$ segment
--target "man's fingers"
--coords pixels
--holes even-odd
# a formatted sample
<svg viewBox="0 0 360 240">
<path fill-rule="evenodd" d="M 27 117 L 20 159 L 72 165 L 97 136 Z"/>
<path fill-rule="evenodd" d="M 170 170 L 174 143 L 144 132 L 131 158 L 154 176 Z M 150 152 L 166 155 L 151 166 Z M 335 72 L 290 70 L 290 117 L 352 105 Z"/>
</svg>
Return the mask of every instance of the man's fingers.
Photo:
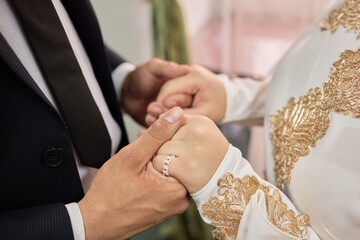
<svg viewBox="0 0 360 240">
<path fill-rule="evenodd" d="M 147 66 L 150 72 L 158 77 L 161 77 L 169 79 L 170 78 L 175 78 L 186 74 L 190 72 L 190 67 L 186 65 L 180 65 L 176 63 L 163 60 L 156 58 L 152 58 L 147 64 Z"/>
<path fill-rule="evenodd" d="M 142 169 L 151 158 L 156 151 L 167 141 L 172 138 L 177 131 L 183 124 L 185 122 L 184 113 L 180 107 L 174 107 L 166 113 L 159 119 L 152 124 L 134 143 L 134 148 L 138 150 L 136 154 L 137 158 L 135 158 L 135 164 L 139 166 L 139 169 Z"/>
</svg>

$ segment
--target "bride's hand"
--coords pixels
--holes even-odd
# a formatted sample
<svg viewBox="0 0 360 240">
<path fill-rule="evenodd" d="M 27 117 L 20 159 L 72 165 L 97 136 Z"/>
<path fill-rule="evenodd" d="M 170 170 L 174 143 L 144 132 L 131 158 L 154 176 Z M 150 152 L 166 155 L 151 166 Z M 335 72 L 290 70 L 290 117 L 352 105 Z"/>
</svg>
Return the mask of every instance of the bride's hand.
<svg viewBox="0 0 360 240">
<path fill-rule="evenodd" d="M 178 130 L 178 131 L 171 140 L 165 143 L 158 151 L 153 160 L 154 165 L 157 170 L 162 173 L 164 168 L 164 162 L 168 156 L 175 155 L 169 166 L 169 172 L 170 176 L 177 178 L 188 190 L 190 193 L 194 193 L 200 190 L 208 183 L 222 161 L 229 147 L 229 143 L 214 123 L 209 118 L 202 116 L 186 115 L 186 124 Z"/>
<path fill-rule="evenodd" d="M 190 69 L 190 73 L 181 77 L 170 80 L 165 83 L 160 90 L 156 100 L 149 105 L 147 109 L 147 114 L 145 120 L 148 125 L 152 124 L 159 116 L 162 113 L 175 106 L 181 106 L 186 114 L 190 114 L 203 115 L 208 117 L 217 123 L 221 122 L 225 116 L 226 104 L 226 97 L 225 88 L 219 77 L 207 69 L 197 65 L 192 65 Z"/>
</svg>

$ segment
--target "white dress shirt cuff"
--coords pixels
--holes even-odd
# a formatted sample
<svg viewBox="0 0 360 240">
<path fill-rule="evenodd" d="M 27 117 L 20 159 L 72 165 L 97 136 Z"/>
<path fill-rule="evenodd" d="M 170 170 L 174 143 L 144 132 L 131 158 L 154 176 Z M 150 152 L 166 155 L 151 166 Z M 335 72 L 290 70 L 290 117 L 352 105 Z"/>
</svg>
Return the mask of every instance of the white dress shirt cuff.
<svg viewBox="0 0 360 240">
<path fill-rule="evenodd" d="M 77 203 L 69 203 L 71 204 L 67 204 L 64 206 L 68 209 L 67 210 L 70 217 L 72 227 L 74 238 L 74 240 L 85 240 L 85 232 L 84 225 L 81 212 L 79 207 Z"/>
<path fill-rule="evenodd" d="M 131 71 L 135 70 L 136 67 L 132 64 L 128 62 L 127 62 L 120 64 L 112 73 L 112 77 L 114 86 L 117 96 L 118 99 L 120 99 L 121 95 L 121 91 L 123 83 L 126 77 Z"/>
</svg>

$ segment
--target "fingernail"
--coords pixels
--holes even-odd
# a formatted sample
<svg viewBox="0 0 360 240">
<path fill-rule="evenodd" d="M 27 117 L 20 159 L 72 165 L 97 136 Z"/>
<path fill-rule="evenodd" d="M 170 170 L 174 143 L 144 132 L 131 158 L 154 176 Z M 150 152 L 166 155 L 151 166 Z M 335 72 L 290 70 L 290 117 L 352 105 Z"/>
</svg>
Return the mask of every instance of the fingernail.
<svg viewBox="0 0 360 240">
<path fill-rule="evenodd" d="M 169 122 L 170 123 L 174 123 L 178 121 L 182 117 L 183 113 L 182 109 L 178 107 L 174 107 L 165 114 L 165 120 Z"/>
</svg>

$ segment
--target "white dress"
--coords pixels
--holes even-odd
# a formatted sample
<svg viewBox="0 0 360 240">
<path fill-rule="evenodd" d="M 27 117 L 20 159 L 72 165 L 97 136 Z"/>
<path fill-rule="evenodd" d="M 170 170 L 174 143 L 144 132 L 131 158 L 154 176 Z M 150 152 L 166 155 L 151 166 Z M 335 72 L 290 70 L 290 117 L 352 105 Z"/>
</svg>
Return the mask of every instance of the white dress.
<svg viewBox="0 0 360 240">
<path fill-rule="evenodd" d="M 227 91 L 227 105 L 225 121 L 243 121 L 264 116 L 267 182 L 257 176 L 239 150 L 231 146 L 217 171 L 209 183 L 200 191 L 192 195 L 204 220 L 218 227 L 214 234 L 221 239 L 360 239 L 360 161 L 360 41 L 358 36 L 360 32 L 360 0 L 340 0 L 313 24 L 309 28 L 280 62 L 271 78 L 261 82 L 248 79 L 231 79 L 225 75 L 220 75 Z"/>
</svg>

